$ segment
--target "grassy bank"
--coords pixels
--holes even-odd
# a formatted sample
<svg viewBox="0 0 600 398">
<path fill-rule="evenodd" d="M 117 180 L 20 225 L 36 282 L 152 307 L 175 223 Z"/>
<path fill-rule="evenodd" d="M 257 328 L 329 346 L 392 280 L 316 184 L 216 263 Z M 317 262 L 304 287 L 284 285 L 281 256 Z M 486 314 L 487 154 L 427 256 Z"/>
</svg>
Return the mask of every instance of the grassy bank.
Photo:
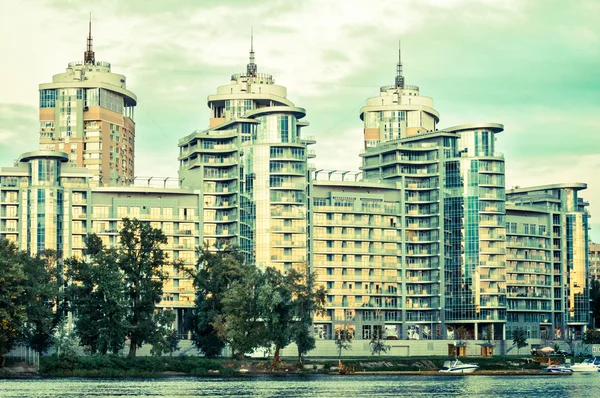
<svg viewBox="0 0 600 398">
<path fill-rule="evenodd" d="M 132 359 L 114 355 L 98 356 L 64 356 L 59 358 L 55 356 L 41 357 L 39 375 L 46 377 L 96 377 L 100 378 L 127 377 L 162 377 L 174 375 L 205 376 L 230 376 L 244 374 L 262 374 L 327 373 L 338 366 L 337 358 L 310 359 L 305 361 L 303 366 L 298 366 L 296 358 L 285 358 L 276 369 L 271 369 L 271 359 L 262 360 L 258 359 L 232 360 L 225 358 L 211 360 L 199 357 L 139 357 Z M 399 357 L 383 356 L 381 357 L 342 358 L 343 365 L 351 367 L 357 372 L 403 372 L 434 371 L 440 369 L 446 357 Z M 524 357 L 505 356 L 495 356 L 486 358 L 478 357 L 461 358 L 463 362 L 477 364 L 482 371 L 500 371 L 539 370 L 541 365 Z M 0 371 L 0 377 L 7 377 Z"/>
</svg>

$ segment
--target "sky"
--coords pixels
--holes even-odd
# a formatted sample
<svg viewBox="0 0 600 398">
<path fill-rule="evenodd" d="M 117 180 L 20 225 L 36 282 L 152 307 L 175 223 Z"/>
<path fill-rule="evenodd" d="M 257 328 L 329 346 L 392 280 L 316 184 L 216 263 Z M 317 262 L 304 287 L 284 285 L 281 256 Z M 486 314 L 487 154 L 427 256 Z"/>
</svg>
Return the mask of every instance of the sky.
<svg viewBox="0 0 600 398">
<path fill-rule="evenodd" d="M 0 166 L 10 166 L 22 152 L 38 149 L 38 84 L 51 82 L 53 74 L 63 73 L 69 61 L 83 60 L 90 11 L 92 15 L 95 59 L 112 63 L 112 72 L 127 75 L 127 87 L 137 95 L 136 122 L 136 176 L 177 177 L 177 140 L 208 125 L 207 96 L 216 92 L 216 87 L 228 84 L 231 74 L 245 72 L 253 27 L 257 71 L 272 74 L 277 83 L 288 88 L 288 99 L 307 110 L 305 134 L 317 137 L 315 166 L 326 169 L 358 170 L 363 128 L 358 112 L 368 98 L 379 95 L 379 86 L 393 84 L 400 39 L 406 84 L 419 85 L 422 95 L 432 97 L 440 118 L 439 128 L 479 122 L 503 123 L 506 130 L 497 136 L 497 149 L 506 157 L 506 188 L 580 181 L 589 185 L 580 195 L 590 202 L 592 240 L 600 242 L 600 26 L 600 1 L 594 0 L 328 0 L 201 0 L 150 1 L 0 0 Z"/>
</svg>

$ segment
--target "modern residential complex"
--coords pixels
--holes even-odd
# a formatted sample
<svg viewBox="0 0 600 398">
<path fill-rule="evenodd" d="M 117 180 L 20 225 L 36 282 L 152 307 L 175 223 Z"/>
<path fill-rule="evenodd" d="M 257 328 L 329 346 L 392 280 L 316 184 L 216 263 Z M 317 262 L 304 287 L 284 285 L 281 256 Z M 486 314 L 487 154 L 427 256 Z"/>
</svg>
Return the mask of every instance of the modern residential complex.
<svg viewBox="0 0 600 398">
<path fill-rule="evenodd" d="M 57 249 L 64 257 L 81 256 L 85 233 L 97 232 L 107 245 L 114 245 L 122 216 L 135 217 L 163 229 L 169 240 L 166 249 L 170 257 L 191 264 L 196 260 L 195 248 L 205 243 L 212 251 L 227 245 L 238 245 L 249 260 L 261 268 L 274 267 L 283 271 L 308 264 L 317 276 L 317 283 L 327 288 L 327 312 L 313 321 L 316 338 L 331 341 L 337 328 L 352 329 L 357 340 L 369 340 L 376 330 L 395 340 L 455 340 L 460 338 L 508 340 L 513 329 L 523 326 L 531 339 L 580 338 L 589 322 L 588 277 L 588 211 L 579 194 L 587 185 L 574 183 L 505 190 L 505 160 L 495 145 L 505 127 L 497 123 L 468 124 L 444 129 L 437 128 L 440 118 L 431 98 L 421 96 L 419 87 L 406 85 L 400 59 L 394 85 L 382 87 L 378 96 L 368 99 L 359 116 L 364 122 L 364 148 L 360 172 L 318 170 L 312 165 L 314 137 L 304 135 L 306 111 L 288 100 L 286 87 L 274 84 L 273 76 L 258 72 L 252 47 L 246 72 L 232 76 L 230 82 L 208 97 L 209 129 L 194 132 L 179 141 L 179 188 L 132 187 L 134 153 L 133 94 L 125 88 L 125 77 L 110 72 L 110 65 L 94 61 L 90 35 L 84 63 L 71 64 L 66 73 L 55 76 L 53 83 L 40 85 L 41 151 L 23 154 L 15 166 L 0 170 L 0 234 L 33 254 L 44 249 Z M 183 334 L 183 311 L 194 303 L 191 282 L 172 270 L 160 308 L 177 310 L 179 331 Z"/>
</svg>

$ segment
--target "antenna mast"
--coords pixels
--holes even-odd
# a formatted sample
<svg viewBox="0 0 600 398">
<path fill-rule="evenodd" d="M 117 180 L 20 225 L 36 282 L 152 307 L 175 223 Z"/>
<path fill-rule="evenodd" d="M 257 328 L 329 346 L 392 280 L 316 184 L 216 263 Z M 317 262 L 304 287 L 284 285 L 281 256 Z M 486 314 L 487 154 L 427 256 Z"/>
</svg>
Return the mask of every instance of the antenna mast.
<svg viewBox="0 0 600 398">
<path fill-rule="evenodd" d="M 249 63 L 247 66 L 247 76 L 256 77 L 257 71 L 257 66 L 255 62 L 255 55 L 253 47 L 253 27 L 251 27 L 251 43 L 250 56 Z"/>
<path fill-rule="evenodd" d="M 397 66 L 397 74 L 395 80 L 395 84 L 396 88 L 401 88 L 403 89 L 405 85 L 404 82 L 403 70 L 402 66 L 401 53 L 401 42 L 399 41 L 399 54 Z"/>
<path fill-rule="evenodd" d="M 85 64 L 94 64 L 95 62 L 95 54 L 93 50 L 93 44 L 91 30 L 92 23 L 91 20 L 91 13 L 90 11 L 89 28 L 89 32 L 87 40 L 87 48 L 85 52 L 84 53 L 84 60 Z"/>
</svg>

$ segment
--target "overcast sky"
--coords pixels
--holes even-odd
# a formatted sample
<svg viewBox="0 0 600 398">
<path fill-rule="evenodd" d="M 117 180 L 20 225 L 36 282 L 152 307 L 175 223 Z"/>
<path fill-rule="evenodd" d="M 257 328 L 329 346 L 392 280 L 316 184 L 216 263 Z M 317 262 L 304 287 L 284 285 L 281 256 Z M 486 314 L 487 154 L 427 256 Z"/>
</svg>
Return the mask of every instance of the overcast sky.
<svg viewBox="0 0 600 398">
<path fill-rule="evenodd" d="M 307 110 L 307 119 L 311 124 L 304 132 L 317 138 L 315 162 L 318 168 L 358 170 L 363 128 L 358 111 L 368 97 L 377 96 L 380 86 L 394 83 L 398 41 L 402 39 L 402 51 L 406 83 L 420 86 L 422 95 L 432 97 L 440 116 L 439 128 L 478 122 L 504 123 L 505 131 L 498 135 L 497 149 L 506 155 L 507 187 L 583 181 L 589 188 L 581 195 L 591 202 L 593 239 L 600 242 L 600 177 L 600 0 L 378 0 L 374 1 L 278 0 L 248 1 L 243 0 L 159 1 L 142 0 L 81 2 L 73 0 L 0 0 L 0 165 L 10 165 L 22 152 L 38 148 L 38 83 L 48 82 L 71 61 L 82 60 L 86 42 L 88 14 L 92 12 L 95 59 L 110 62 L 114 72 L 126 75 L 128 88 L 137 95 L 136 122 L 136 176 L 177 176 L 177 139 L 208 126 L 207 96 L 215 92 L 217 86 L 227 84 L 231 74 L 244 72 L 248 59 L 250 28 L 254 27 L 257 71 L 272 74 L 278 84 L 288 87 L 288 99 Z"/>
</svg>

